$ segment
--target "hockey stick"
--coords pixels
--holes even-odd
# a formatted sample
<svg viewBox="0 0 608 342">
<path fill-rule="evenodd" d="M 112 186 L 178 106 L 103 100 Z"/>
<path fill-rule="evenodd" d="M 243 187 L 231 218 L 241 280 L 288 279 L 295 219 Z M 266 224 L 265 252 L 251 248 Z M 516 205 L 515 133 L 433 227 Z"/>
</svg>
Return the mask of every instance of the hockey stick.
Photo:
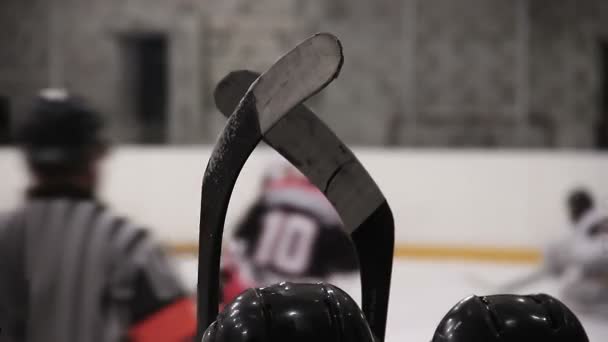
<svg viewBox="0 0 608 342">
<path fill-rule="evenodd" d="M 369 174 L 351 151 L 340 140 L 312 111 L 300 104 L 281 119 L 264 135 L 264 141 L 280 153 L 309 178 L 326 196 L 334 206 L 342 218 L 345 228 L 352 238 L 355 245 L 361 267 L 362 297 L 363 311 L 374 334 L 380 341 L 384 341 L 386 325 L 394 244 L 394 225 L 391 211 L 383 195 Z M 215 92 L 216 105 L 228 117 L 241 96 L 259 74 L 248 71 L 236 71 L 226 76 L 218 85 Z"/>
<path fill-rule="evenodd" d="M 329 34 L 317 34 L 301 43 L 280 59 L 251 85 L 228 121 L 215 146 L 206 168 L 201 191 L 201 209 L 199 239 L 199 258 L 197 295 L 197 341 L 200 341 L 205 329 L 212 323 L 218 313 L 219 285 L 219 270 L 222 236 L 225 217 L 230 197 L 239 173 L 250 154 L 266 132 L 285 114 L 293 107 L 321 90 L 339 74 L 343 60 L 341 44 L 337 38 Z"/>
</svg>

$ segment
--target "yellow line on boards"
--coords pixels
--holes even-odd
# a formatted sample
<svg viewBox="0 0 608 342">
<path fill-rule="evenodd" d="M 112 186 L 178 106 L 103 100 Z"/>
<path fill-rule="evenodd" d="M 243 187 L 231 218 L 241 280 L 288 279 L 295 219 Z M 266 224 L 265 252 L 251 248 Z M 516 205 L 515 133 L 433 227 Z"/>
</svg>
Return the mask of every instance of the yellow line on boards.
<svg viewBox="0 0 608 342">
<path fill-rule="evenodd" d="M 177 256 L 194 256 L 198 255 L 198 244 L 194 243 L 172 243 L 174 244 L 170 244 L 166 245 L 168 250 L 170 254 Z"/>
<path fill-rule="evenodd" d="M 542 255 L 539 250 L 532 248 L 510 247 L 468 246 L 436 245 L 414 244 L 397 244 L 395 247 L 395 258 L 427 260 L 455 260 L 504 263 L 531 264 L 539 263 L 542 259 Z M 195 243 L 174 243 L 168 245 L 168 249 L 171 254 L 177 256 L 195 256 L 198 252 L 198 245 Z"/>
<path fill-rule="evenodd" d="M 530 264 L 534 264 L 539 263 L 542 259 L 542 255 L 539 250 L 531 248 L 509 247 L 466 246 L 432 245 L 398 244 L 395 248 L 395 256 L 398 258 L 423 259 L 430 260 L 460 260 L 507 263 Z"/>
</svg>

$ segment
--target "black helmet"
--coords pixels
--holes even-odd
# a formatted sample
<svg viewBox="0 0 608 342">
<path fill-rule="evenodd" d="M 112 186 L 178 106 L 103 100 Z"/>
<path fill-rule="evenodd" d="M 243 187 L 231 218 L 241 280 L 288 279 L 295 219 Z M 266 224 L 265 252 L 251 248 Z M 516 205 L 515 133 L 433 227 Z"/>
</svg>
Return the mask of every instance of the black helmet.
<svg viewBox="0 0 608 342">
<path fill-rule="evenodd" d="M 576 223 L 581 217 L 594 207 L 594 201 L 592 195 L 585 189 L 581 188 L 577 188 L 570 192 L 567 199 L 568 208 L 570 217 L 572 221 Z"/>
<path fill-rule="evenodd" d="M 435 332 L 432 342 L 488 342 L 492 341 L 509 342 L 588 342 L 588 338 L 583 327 L 575 315 L 560 301 L 548 295 L 540 294 L 527 296 L 515 295 L 496 295 L 483 297 L 473 296 L 467 297 L 452 308 L 442 320 Z"/>
<path fill-rule="evenodd" d="M 239 296 L 219 314 L 216 321 L 207 329 L 202 342 L 241 342 L 250 341 L 281 342 L 286 341 L 301 342 L 335 342 L 339 341 L 358 342 L 374 342 L 373 335 L 360 309 L 351 297 L 339 288 L 329 284 L 303 284 L 281 283 L 267 287 L 247 290 Z"/>
<path fill-rule="evenodd" d="M 92 109 L 81 99 L 68 93 L 62 89 L 48 89 L 41 92 L 34 102 L 33 106 L 17 126 L 16 141 L 23 150 L 30 165 L 40 168 L 62 168 L 80 164 L 105 147 L 106 142 L 102 135 L 104 123 L 100 115 Z"/>
</svg>

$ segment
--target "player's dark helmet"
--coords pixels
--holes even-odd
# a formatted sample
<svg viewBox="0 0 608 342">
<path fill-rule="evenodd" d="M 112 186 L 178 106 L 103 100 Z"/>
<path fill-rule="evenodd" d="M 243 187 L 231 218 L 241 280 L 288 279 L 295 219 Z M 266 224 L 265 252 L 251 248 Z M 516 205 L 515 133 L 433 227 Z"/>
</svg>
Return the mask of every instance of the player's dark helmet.
<svg viewBox="0 0 608 342">
<path fill-rule="evenodd" d="M 239 296 L 220 313 L 216 320 L 205 332 L 202 342 L 243 342 L 247 341 L 280 342 L 288 341 L 293 342 L 374 342 L 373 335 L 359 307 L 350 296 L 340 289 L 330 284 L 304 284 L 280 283 L 269 287 L 247 290 Z"/>
<path fill-rule="evenodd" d="M 581 188 L 577 188 L 569 193 L 567 200 L 568 209 L 571 220 L 575 223 L 581 219 L 581 217 L 594 207 L 594 201 L 592 195 L 585 189 Z"/>
<path fill-rule="evenodd" d="M 547 342 L 589 342 L 583 327 L 575 315 L 560 301 L 550 296 L 541 294 L 525 296 L 515 295 L 496 295 L 484 297 L 472 296 L 466 298 L 453 307 L 443 319 L 436 330 L 432 342 Z"/>
<path fill-rule="evenodd" d="M 64 89 L 49 89 L 41 92 L 34 102 L 30 110 L 18 124 L 15 136 L 18 145 L 24 150 L 28 164 L 39 170 L 70 169 L 85 162 L 95 154 L 106 147 L 106 140 L 103 136 L 104 123 L 101 116 L 87 105 L 81 98 L 68 94 Z"/>
</svg>

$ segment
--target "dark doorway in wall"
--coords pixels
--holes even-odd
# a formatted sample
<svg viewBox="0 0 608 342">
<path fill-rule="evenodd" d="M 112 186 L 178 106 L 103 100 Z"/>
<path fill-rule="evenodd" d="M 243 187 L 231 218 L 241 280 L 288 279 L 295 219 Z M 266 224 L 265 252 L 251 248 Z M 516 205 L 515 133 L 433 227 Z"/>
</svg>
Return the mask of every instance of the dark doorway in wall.
<svg viewBox="0 0 608 342">
<path fill-rule="evenodd" d="M 143 34 L 139 33 L 123 35 L 123 45 L 125 53 L 126 63 L 125 68 L 128 91 L 130 95 L 131 107 L 139 127 L 137 129 L 137 142 L 147 144 L 154 144 L 165 143 L 167 139 L 167 68 L 168 62 L 167 39 L 164 34 L 150 33 Z"/>
<path fill-rule="evenodd" d="M 4 145 L 10 143 L 11 132 L 10 109 L 10 102 L 7 96 L 0 95 L 0 145 Z"/>
<path fill-rule="evenodd" d="M 600 107 L 598 120 L 596 122 L 594 127 L 595 131 L 595 148 L 602 150 L 608 150 L 608 41 L 604 41 L 600 43 L 600 72 L 601 77 L 600 100 Z"/>
</svg>

